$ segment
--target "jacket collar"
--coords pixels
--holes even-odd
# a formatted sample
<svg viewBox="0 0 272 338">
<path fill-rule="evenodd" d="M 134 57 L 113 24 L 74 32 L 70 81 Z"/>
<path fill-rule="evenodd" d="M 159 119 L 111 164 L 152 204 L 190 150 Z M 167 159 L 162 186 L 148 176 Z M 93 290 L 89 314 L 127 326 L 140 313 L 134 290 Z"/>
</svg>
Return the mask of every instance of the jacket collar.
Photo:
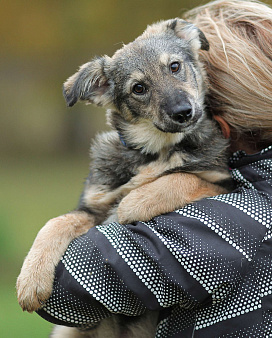
<svg viewBox="0 0 272 338">
<path fill-rule="evenodd" d="M 272 145 L 257 153 L 248 155 L 243 151 L 241 150 L 236 152 L 231 156 L 229 160 L 229 164 L 230 168 L 234 169 L 235 168 L 239 168 L 239 167 L 265 159 L 272 159 Z"/>
</svg>

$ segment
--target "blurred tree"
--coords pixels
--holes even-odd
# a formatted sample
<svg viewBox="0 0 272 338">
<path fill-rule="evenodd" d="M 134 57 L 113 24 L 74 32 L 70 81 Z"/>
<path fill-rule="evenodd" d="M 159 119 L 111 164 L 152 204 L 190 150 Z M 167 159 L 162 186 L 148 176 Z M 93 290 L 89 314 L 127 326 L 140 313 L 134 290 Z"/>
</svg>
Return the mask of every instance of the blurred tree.
<svg viewBox="0 0 272 338">
<path fill-rule="evenodd" d="M 105 121 L 104 112 L 91 106 L 78 105 L 72 109 L 68 110 L 62 97 L 62 84 L 65 79 L 75 72 L 78 66 L 87 61 L 95 55 L 106 54 L 112 55 L 123 43 L 127 43 L 141 33 L 147 25 L 157 20 L 164 19 L 181 15 L 182 8 L 195 6 L 200 1 L 192 1 L 188 4 L 175 0 L 151 0 L 147 1 L 141 0 L 136 2 L 131 0 L 107 0 L 103 1 L 93 0 L 69 1 L 65 0 L 53 1 L 23 1 L 19 0 L 9 1 L 5 0 L 1 2 L 0 19 L 0 86 L 1 114 L 0 133 L 2 141 L 0 145 L 0 151 L 7 154 L 42 153 L 53 153 L 67 151 L 78 151 L 83 148 L 85 153 L 90 140 L 98 130 L 105 129 Z"/>
<path fill-rule="evenodd" d="M 130 0 L 83 0 L 77 1 L 61 0 L 57 1 L 47 0 L 26 1 L 18 0 L 1 0 L 0 11 L 0 86 L 1 114 L 0 133 L 1 137 L 0 152 L 12 154 L 33 152 L 52 153 L 87 149 L 89 141 L 97 131 L 105 128 L 105 121 L 104 112 L 91 106 L 78 105 L 68 110 L 62 97 L 62 84 L 64 80 L 74 73 L 79 65 L 86 62 L 95 55 L 107 54 L 112 55 L 123 43 L 127 43 L 135 38 L 145 29 L 146 25 L 158 20 L 180 16 L 184 10 L 200 4 L 202 0 L 140 0 L 136 1 Z"/>
</svg>

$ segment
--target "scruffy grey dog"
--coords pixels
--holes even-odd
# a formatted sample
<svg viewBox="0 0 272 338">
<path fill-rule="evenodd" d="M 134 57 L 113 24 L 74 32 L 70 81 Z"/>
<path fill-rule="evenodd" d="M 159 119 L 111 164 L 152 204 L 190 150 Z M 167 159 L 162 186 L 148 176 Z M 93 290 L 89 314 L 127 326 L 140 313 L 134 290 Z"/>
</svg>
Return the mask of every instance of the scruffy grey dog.
<svg viewBox="0 0 272 338">
<path fill-rule="evenodd" d="M 75 238 L 87 232 L 90 228 L 103 222 L 107 223 L 117 215 L 120 223 L 124 223 L 136 220 L 148 220 L 156 215 L 174 210 L 199 199 L 225 192 L 220 184 L 229 177 L 226 165 L 226 143 L 215 123 L 205 110 L 205 73 L 199 59 L 199 49 L 208 50 L 209 45 L 203 33 L 195 26 L 180 19 L 174 19 L 157 23 L 147 27 L 146 31 L 134 41 L 124 46 L 111 57 L 106 56 L 96 58 L 80 67 L 79 71 L 69 78 L 64 85 L 64 95 L 69 106 L 73 106 L 79 99 L 101 106 L 108 106 L 107 117 L 112 130 L 97 137 L 91 149 L 91 173 L 86 182 L 79 206 L 75 211 L 51 220 L 41 229 L 24 263 L 17 282 L 18 299 L 22 308 L 30 312 L 38 309 L 49 297 L 52 291 L 55 268 L 70 242 Z M 148 311 L 144 315 L 125 327 L 125 331 L 128 337 L 154 337 L 157 313 Z M 120 337 L 122 333 L 121 316 L 115 315 L 101 322 L 97 329 L 88 332 L 90 337 Z M 83 334 L 74 328 L 56 327 L 54 337 L 76 337 Z"/>
</svg>

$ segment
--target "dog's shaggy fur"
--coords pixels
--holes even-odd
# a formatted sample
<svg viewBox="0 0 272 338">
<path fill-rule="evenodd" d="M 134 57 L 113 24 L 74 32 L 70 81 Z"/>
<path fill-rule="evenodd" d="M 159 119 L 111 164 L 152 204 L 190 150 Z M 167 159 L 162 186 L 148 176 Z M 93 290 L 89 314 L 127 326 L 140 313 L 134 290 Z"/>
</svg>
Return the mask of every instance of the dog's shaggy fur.
<svg viewBox="0 0 272 338">
<path fill-rule="evenodd" d="M 97 58 L 85 64 L 71 77 L 64 83 L 64 95 L 69 106 L 73 105 L 79 100 L 85 100 L 91 103 L 109 107 L 107 114 L 109 123 L 113 130 L 97 137 L 91 149 L 92 158 L 90 174 L 88 178 L 77 210 L 49 221 L 40 231 L 23 265 L 17 284 L 18 300 L 23 309 L 31 312 L 36 310 L 48 299 L 51 294 L 55 268 L 68 245 L 73 239 L 85 233 L 90 228 L 103 222 L 107 223 L 118 215 L 119 222 L 123 223 L 139 220 L 148 220 L 156 215 L 174 210 L 199 199 L 226 192 L 219 184 L 229 177 L 226 165 L 226 143 L 215 123 L 205 110 L 205 74 L 198 56 L 199 50 L 206 50 L 210 47 L 203 33 L 193 25 L 180 19 L 173 19 L 149 26 L 144 33 L 133 42 L 118 50 L 112 58 L 106 56 Z M 125 331 L 130 332 L 129 337 L 153 337 L 156 325 L 156 313 L 147 311 L 143 317 L 126 326 Z M 94 337 L 106 337 L 105 332 L 110 332 L 109 337 L 120 337 L 122 316 L 114 316 L 89 334 Z M 65 337 L 69 331 L 72 337 L 77 336 L 77 329 L 64 329 L 56 328 L 54 337 Z M 138 333 L 143 329 L 146 335 Z"/>
</svg>

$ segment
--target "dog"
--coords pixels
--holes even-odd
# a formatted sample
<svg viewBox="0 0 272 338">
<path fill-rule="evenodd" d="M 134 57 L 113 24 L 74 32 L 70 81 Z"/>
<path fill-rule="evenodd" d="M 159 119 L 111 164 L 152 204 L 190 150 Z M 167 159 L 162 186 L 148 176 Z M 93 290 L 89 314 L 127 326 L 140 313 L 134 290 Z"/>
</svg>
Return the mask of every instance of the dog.
<svg viewBox="0 0 272 338">
<path fill-rule="evenodd" d="M 112 130 L 97 136 L 91 148 L 91 169 L 77 209 L 65 215 L 52 219 L 40 230 L 28 255 L 25 260 L 17 282 L 18 301 L 23 310 L 31 312 L 39 309 L 51 295 L 55 268 L 70 242 L 75 238 L 85 233 L 93 226 L 118 219 L 122 223 L 137 221 L 146 221 L 157 215 L 175 210 L 197 200 L 227 192 L 224 186 L 229 179 L 226 150 L 228 145 L 218 126 L 206 110 L 206 75 L 199 57 L 200 50 L 209 50 L 209 44 L 202 31 L 192 24 L 177 18 L 152 24 L 137 39 L 121 48 L 112 56 L 97 57 L 81 66 L 79 70 L 64 83 L 64 95 L 68 106 L 72 106 L 79 100 L 108 108 L 107 118 Z M 153 337 L 155 333 L 157 314 L 147 310 L 145 315 L 126 326 L 126 332 L 130 332 L 129 337 Z M 102 328 L 108 326 L 109 337 L 119 337 L 122 333 L 120 328 L 121 316 L 114 315 L 109 319 L 102 321 L 98 328 L 85 334 L 94 337 L 107 337 Z M 56 327 L 54 337 L 65 337 L 69 332 L 77 336 L 77 329 Z M 144 329 L 145 334 L 139 334 L 139 328 Z"/>
</svg>

